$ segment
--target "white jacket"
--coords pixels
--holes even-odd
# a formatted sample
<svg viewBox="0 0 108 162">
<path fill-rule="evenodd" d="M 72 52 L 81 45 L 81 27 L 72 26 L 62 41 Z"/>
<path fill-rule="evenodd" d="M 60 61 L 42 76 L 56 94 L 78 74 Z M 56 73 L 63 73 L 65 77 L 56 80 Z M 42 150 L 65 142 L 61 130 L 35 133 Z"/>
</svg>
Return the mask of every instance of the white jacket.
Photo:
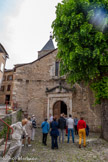
<svg viewBox="0 0 108 162">
<path fill-rule="evenodd" d="M 12 139 L 15 140 L 21 140 L 23 134 L 25 133 L 26 136 L 27 134 L 25 128 L 25 126 L 22 126 L 22 122 L 18 122 L 16 123 L 11 125 L 11 126 L 13 129 Z"/>
<path fill-rule="evenodd" d="M 72 118 L 68 118 L 67 120 L 67 124 L 68 128 L 73 129 L 74 127 L 74 120 Z"/>
</svg>

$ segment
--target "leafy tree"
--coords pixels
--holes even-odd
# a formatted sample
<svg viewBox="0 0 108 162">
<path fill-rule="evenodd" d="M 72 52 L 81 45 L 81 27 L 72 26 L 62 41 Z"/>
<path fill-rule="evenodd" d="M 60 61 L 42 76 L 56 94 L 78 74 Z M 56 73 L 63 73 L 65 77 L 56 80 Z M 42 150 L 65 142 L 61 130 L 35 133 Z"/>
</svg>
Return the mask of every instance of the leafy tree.
<svg viewBox="0 0 108 162">
<path fill-rule="evenodd" d="M 60 59 L 61 65 L 60 63 L 61 69 L 61 75 L 66 75 L 69 82 L 73 84 L 76 82 L 80 83 L 82 81 L 88 83 L 95 92 L 96 96 L 96 103 L 101 103 L 102 99 L 108 99 L 108 0 L 64 0 L 56 6 L 56 18 L 52 24 L 53 31 L 58 47 L 58 53 L 57 57 Z M 104 111 L 108 111 L 108 104 L 107 106 L 107 110 Z M 105 120 L 108 122 L 108 119 Z"/>
<path fill-rule="evenodd" d="M 108 79 L 107 76 L 104 79 L 104 74 L 108 72 L 108 29 L 108 1 L 106 0 L 63 0 L 61 4 L 60 2 L 56 8 L 56 18 L 52 25 L 54 34 L 54 36 L 56 39 L 58 47 L 58 58 L 60 58 L 61 62 L 61 75 L 67 75 L 68 80 L 70 83 L 81 82 L 82 80 L 86 82 L 93 83 L 91 87 L 96 90 L 96 94 L 101 93 L 102 94 L 98 95 L 100 94 L 96 95 L 96 103 L 100 103 L 100 99 L 103 98 L 108 98 Z M 102 86 L 107 87 L 102 93 L 101 92 L 102 87 Z M 99 87 L 101 83 L 101 88 L 99 88 Z"/>
</svg>

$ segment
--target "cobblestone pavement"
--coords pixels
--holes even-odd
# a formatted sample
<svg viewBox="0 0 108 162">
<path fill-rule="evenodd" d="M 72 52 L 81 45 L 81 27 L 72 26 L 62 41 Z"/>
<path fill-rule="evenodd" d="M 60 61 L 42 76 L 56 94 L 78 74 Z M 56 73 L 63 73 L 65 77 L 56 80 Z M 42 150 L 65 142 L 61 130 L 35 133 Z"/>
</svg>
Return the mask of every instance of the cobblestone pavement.
<svg viewBox="0 0 108 162">
<path fill-rule="evenodd" d="M 90 133 L 89 137 L 87 137 L 87 146 L 85 149 L 82 145 L 82 149 L 78 148 L 78 136 L 75 136 L 75 143 L 73 144 L 71 139 L 69 145 L 67 142 L 67 138 L 65 135 L 65 142 L 60 144 L 59 145 L 59 149 L 52 150 L 51 147 L 51 139 L 50 135 L 48 135 L 47 144 L 47 146 L 43 146 L 42 143 L 42 136 L 41 129 L 36 129 L 36 134 L 35 141 L 31 142 L 32 146 L 33 147 L 30 147 L 24 146 L 22 150 L 22 156 L 20 162 L 25 161 L 31 160 L 30 161 L 30 162 L 34 161 L 39 162 L 108 162 L 108 142 L 104 141 L 104 140 L 99 138 L 99 134 Z M 27 159 L 28 157 L 28 160 Z"/>
</svg>

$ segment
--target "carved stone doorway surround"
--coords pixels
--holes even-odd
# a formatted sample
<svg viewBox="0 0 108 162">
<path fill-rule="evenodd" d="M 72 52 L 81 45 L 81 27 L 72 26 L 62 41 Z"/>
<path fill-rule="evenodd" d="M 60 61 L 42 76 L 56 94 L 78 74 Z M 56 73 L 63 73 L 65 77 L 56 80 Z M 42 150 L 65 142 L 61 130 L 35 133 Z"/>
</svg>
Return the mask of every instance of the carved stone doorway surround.
<svg viewBox="0 0 108 162">
<path fill-rule="evenodd" d="M 55 103 L 59 101 L 62 101 L 66 104 L 67 108 L 67 116 L 69 116 L 69 114 L 72 114 L 72 92 L 67 92 L 69 93 L 49 93 L 48 96 L 47 113 L 47 117 L 49 120 L 49 114 L 52 114 L 53 116 L 53 108 Z"/>
</svg>

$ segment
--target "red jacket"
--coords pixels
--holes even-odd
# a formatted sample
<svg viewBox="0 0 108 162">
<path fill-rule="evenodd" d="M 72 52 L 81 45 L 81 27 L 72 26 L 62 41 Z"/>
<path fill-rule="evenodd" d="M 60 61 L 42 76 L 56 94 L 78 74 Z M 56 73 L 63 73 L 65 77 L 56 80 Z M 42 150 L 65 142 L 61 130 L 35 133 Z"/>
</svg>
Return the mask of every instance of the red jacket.
<svg viewBox="0 0 108 162">
<path fill-rule="evenodd" d="M 79 120 L 77 126 L 78 131 L 80 129 L 86 128 L 86 122 L 83 120 Z"/>
</svg>

